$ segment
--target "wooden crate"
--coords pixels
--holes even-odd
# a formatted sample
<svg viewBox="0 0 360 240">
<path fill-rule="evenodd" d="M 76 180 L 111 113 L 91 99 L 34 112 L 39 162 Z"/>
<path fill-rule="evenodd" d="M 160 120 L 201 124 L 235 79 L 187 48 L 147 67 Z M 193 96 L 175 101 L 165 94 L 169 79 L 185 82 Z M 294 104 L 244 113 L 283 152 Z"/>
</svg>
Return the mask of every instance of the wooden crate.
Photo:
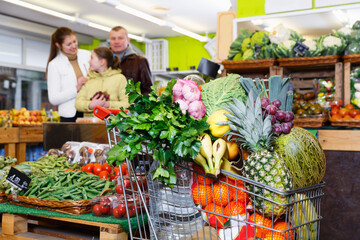
<svg viewBox="0 0 360 240">
<path fill-rule="evenodd" d="M 343 56 L 344 64 L 344 105 L 350 104 L 351 102 L 351 98 L 350 79 L 350 75 L 352 68 L 356 66 L 360 66 L 360 54 L 351 54 Z"/>
<path fill-rule="evenodd" d="M 256 78 L 264 79 L 268 79 L 270 76 L 277 75 L 278 69 L 279 67 L 275 65 L 277 60 L 273 59 L 262 59 L 258 60 L 238 61 L 232 61 L 226 60 L 221 63 L 224 65 L 224 69 L 221 76 L 225 76 L 230 73 L 234 73 L 239 74 L 243 77 Z"/>
<path fill-rule="evenodd" d="M 30 237 L 28 223 L 34 223 L 34 218 L 36 221 L 47 222 L 57 222 L 60 224 L 68 224 L 71 226 L 78 224 L 87 226 L 88 227 L 98 227 L 99 231 L 100 240 L 128 240 L 128 235 L 122 228 L 119 224 L 113 224 L 97 222 L 76 219 L 57 217 L 36 216 L 30 215 L 26 215 L 7 213 L 2 213 L 2 232 L 0 235 L 0 239 L 40 239 L 38 238 Z M 57 235 L 50 231 L 41 231 L 41 235 L 45 236 L 40 238 L 45 240 L 47 236 L 59 237 L 67 239 L 84 239 L 80 237 L 75 237 L 71 235 L 67 235 L 64 228 L 64 233 L 58 234 Z"/>
<path fill-rule="evenodd" d="M 335 84 L 335 100 L 339 100 L 344 98 L 344 91 L 343 68 L 343 63 L 341 62 L 332 63 L 324 64 L 320 64 L 308 65 L 308 61 L 306 65 L 300 65 L 292 66 L 294 65 L 286 66 L 280 66 L 277 70 L 276 75 L 280 75 L 284 77 L 289 77 L 292 79 L 292 83 L 294 83 L 294 90 L 298 90 L 301 94 L 314 88 L 313 79 L 321 79 L 330 77 L 334 78 Z"/>
</svg>

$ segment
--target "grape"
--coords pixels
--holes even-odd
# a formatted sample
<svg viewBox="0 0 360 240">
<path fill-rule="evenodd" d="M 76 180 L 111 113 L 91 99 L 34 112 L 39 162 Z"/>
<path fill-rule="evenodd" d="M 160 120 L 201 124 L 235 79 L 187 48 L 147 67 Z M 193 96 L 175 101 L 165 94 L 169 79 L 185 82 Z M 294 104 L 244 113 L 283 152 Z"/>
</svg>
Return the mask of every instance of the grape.
<svg viewBox="0 0 360 240">
<path fill-rule="evenodd" d="M 285 115 L 284 120 L 285 122 L 289 122 L 293 120 L 294 119 L 294 115 L 292 111 L 289 111 L 285 112 Z"/>
<path fill-rule="evenodd" d="M 294 122 L 292 121 L 288 121 L 290 122 L 287 122 L 290 126 L 292 129 L 294 126 Z"/>
<path fill-rule="evenodd" d="M 268 105 L 266 108 L 266 110 L 269 114 L 274 115 L 275 115 L 278 109 L 278 108 L 273 105 Z"/>
<path fill-rule="evenodd" d="M 286 134 L 290 133 L 291 128 L 290 125 L 286 122 L 281 124 L 282 132 Z"/>
<path fill-rule="evenodd" d="M 275 115 L 277 120 L 281 121 L 285 119 L 286 113 L 284 111 L 280 110 L 278 111 L 277 111 Z"/>
<path fill-rule="evenodd" d="M 270 100 L 267 98 L 263 96 L 261 99 L 261 107 L 265 109 L 270 103 Z"/>
<path fill-rule="evenodd" d="M 277 99 L 278 100 L 275 100 L 271 103 L 274 105 L 278 108 L 280 107 L 282 103 L 281 102 L 281 101 Z"/>
<path fill-rule="evenodd" d="M 282 128 L 280 124 L 275 124 L 273 128 L 273 131 L 277 133 L 279 136 L 282 132 Z"/>
<path fill-rule="evenodd" d="M 271 119 L 271 123 L 273 126 L 276 122 L 276 118 L 275 115 L 272 115 Z"/>
</svg>

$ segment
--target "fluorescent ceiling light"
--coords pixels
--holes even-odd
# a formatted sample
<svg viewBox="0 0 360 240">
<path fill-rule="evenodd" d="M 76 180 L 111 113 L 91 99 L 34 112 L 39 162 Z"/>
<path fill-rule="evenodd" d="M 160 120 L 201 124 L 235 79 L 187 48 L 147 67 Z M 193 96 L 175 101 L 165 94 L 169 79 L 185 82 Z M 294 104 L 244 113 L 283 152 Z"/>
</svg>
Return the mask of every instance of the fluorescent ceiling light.
<svg viewBox="0 0 360 240">
<path fill-rule="evenodd" d="M 349 19 L 346 12 L 345 12 L 341 10 L 333 10 L 332 12 L 335 16 L 342 24 L 347 23 L 348 23 Z"/>
<path fill-rule="evenodd" d="M 166 21 L 163 20 L 152 16 L 143 12 L 140 11 L 127 6 L 119 3 L 114 7 L 117 9 L 127 13 L 143 19 L 151 22 L 161 26 L 165 26 L 166 25 Z"/>
<path fill-rule="evenodd" d="M 86 20 L 64 14 L 48 9 L 44 8 L 18 0 L 4 0 L 4 1 L 23 7 L 36 11 L 60 18 L 74 22 L 76 22 L 94 28 L 107 32 L 109 32 L 112 28 L 108 27 L 98 24 L 90 22 Z M 140 41 L 147 42 L 151 42 L 151 40 L 143 37 L 137 36 L 132 34 L 128 34 L 130 38 Z"/>
<path fill-rule="evenodd" d="M 198 40 L 202 42 L 206 42 L 209 41 L 209 38 L 200 35 L 190 31 L 183 28 L 178 27 L 174 24 L 168 21 L 163 20 L 152 16 L 146 13 L 132 8 L 118 2 L 119 1 L 111 0 L 95 0 L 100 3 L 105 3 L 114 6 L 115 8 L 124 12 L 135 16 L 164 27 L 170 27 L 172 30 L 182 34 L 193 38 Z"/>
<path fill-rule="evenodd" d="M 193 38 L 198 40 L 202 42 L 206 42 L 209 41 L 208 37 L 202 36 L 198 34 L 192 32 L 182 28 L 176 26 L 172 28 L 172 30 L 185 35 Z"/>
<path fill-rule="evenodd" d="M 75 17 L 64 14 L 48 9 L 37 6 L 29 3 L 17 0 L 3 0 L 5 1 L 16 5 L 30 9 L 36 11 L 40 12 L 57 17 L 67 20 L 71 21 L 75 21 Z"/>
</svg>

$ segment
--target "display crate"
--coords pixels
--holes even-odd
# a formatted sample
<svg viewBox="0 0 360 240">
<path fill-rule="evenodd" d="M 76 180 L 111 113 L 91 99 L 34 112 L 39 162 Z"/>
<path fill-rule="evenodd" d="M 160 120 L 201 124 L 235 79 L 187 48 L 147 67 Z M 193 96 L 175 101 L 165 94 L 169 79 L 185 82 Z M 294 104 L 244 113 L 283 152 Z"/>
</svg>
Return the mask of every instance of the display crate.
<svg viewBox="0 0 360 240">
<path fill-rule="evenodd" d="M 344 105 L 350 104 L 351 102 L 351 91 L 350 87 L 351 83 L 350 79 L 351 69 L 355 66 L 359 66 L 360 64 L 360 54 L 351 54 L 343 56 L 344 66 Z"/>
<path fill-rule="evenodd" d="M 274 65 L 276 64 L 276 60 L 274 59 L 261 59 L 257 60 L 235 61 L 228 60 L 222 61 L 224 68 L 222 75 L 225 76 L 230 73 L 235 73 L 239 74 L 244 77 L 257 78 L 266 79 L 270 77 L 271 76 L 276 75 L 278 70 L 278 66 Z"/>
<path fill-rule="evenodd" d="M 281 75 L 283 77 L 290 77 L 292 82 L 294 85 L 294 90 L 300 91 L 300 93 L 310 89 L 313 84 L 312 79 L 319 79 L 327 78 L 331 77 L 334 78 L 335 84 L 335 95 L 334 100 L 338 100 L 343 99 L 344 93 L 343 67 L 343 63 L 339 61 L 339 57 L 333 57 L 325 61 L 310 61 L 306 59 L 302 62 L 298 59 L 295 65 L 293 61 L 282 61 L 278 59 L 280 65 L 277 70 L 277 75 Z"/>
</svg>

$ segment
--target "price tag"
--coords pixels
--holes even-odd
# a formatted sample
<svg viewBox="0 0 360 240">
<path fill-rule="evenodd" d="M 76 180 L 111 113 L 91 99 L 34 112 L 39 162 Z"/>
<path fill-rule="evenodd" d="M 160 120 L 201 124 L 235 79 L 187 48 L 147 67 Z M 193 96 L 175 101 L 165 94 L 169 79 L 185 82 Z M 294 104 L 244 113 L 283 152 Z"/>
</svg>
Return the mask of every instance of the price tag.
<svg viewBox="0 0 360 240">
<path fill-rule="evenodd" d="M 8 175 L 6 179 L 9 183 L 18 188 L 21 190 L 26 190 L 30 184 L 31 178 L 26 175 L 15 168 L 11 167 L 11 168 Z"/>
<path fill-rule="evenodd" d="M 300 56 L 304 56 L 309 49 L 310 48 L 301 42 L 297 41 L 293 48 L 293 50 L 296 54 Z"/>
</svg>

